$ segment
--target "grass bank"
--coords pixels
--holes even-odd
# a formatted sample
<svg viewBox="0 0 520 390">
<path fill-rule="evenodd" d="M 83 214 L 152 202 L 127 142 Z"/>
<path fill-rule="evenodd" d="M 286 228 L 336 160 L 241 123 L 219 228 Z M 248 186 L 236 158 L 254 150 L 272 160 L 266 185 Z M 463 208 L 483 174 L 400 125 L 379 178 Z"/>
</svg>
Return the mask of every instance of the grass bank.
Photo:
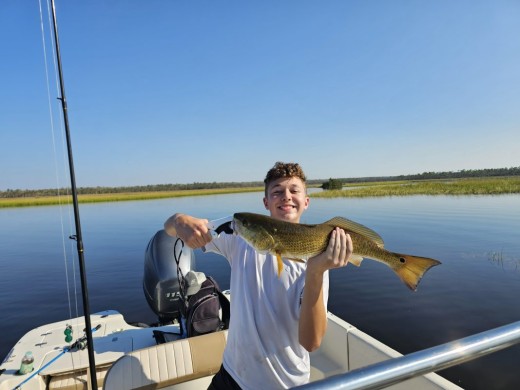
<svg viewBox="0 0 520 390">
<path fill-rule="evenodd" d="M 195 190 L 164 191 L 150 192 L 117 193 L 109 194 L 97 194 L 79 195 L 78 198 L 79 203 L 92 203 L 107 202 L 124 201 L 147 200 L 192 196 L 196 196 L 213 195 L 263 191 L 263 187 L 246 187 L 242 188 L 205 189 Z M 54 196 L 14 198 L 0 198 L 0 208 L 15 207 L 23 207 L 53 205 L 66 204 L 72 203 L 72 195 L 65 195 L 60 197 Z"/>
<path fill-rule="evenodd" d="M 396 196 L 423 195 L 492 195 L 520 193 L 520 177 L 496 177 L 494 178 L 462 179 L 446 180 L 435 180 L 413 181 L 358 183 L 344 186 L 343 190 L 337 190 L 325 191 L 312 194 L 313 197 L 331 198 L 340 197 L 373 197 Z"/>
<path fill-rule="evenodd" d="M 520 177 L 497 177 L 491 178 L 441 180 L 403 181 L 368 182 L 362 183 L 348 184 L 341 190 L 322 191 L 312 193 L 312 197 L 330 198 L 341 197 L 373 197 L 396 196 L 423 195 L 495 195 L 520 193 Z M 179 197 L 213 195 L 263 191 L 263 187 L 245 187 L 239 188 L 204 189 L 168 191 L 138 192 L 79 195 L 79 203 L 89 203 L 123 201 L 148 200 Z M 73 198 L 69 195 L 59 197 L 51 196 L 12 198 L 0 198 L 0 208 L 54 205 L 71 203 Z"/>
</svg>

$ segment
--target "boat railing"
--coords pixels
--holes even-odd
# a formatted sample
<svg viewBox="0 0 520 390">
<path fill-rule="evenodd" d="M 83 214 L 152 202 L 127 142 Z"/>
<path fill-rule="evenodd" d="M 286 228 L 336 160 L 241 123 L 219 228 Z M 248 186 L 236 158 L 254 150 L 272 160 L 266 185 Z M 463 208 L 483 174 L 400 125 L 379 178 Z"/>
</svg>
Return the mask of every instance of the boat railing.
<svg viewBox="0 0 520 390">
<path fill-rule="evenodd" d="M 494 352 L 504 349 L 520 342 L 520 321 L 440 345 L 350 371 L 344 374 L 337 375 L 298 387 L 298 389 L 347 389 L 351 390 L 366 389 L 380 389 L 415 377 L 463 363 Z"/>
</svg>

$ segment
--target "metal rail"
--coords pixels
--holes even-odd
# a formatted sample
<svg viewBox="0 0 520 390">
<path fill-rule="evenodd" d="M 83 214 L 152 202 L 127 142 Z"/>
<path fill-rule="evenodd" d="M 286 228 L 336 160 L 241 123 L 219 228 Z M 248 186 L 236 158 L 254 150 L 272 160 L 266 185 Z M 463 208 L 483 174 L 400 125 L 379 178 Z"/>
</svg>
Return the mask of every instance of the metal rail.
<svg viewBox="0 0 520 390">
<path fill-rule="evenodd" d="M 500 350 L 511 346 L 520 342 L 520 321 L 493 329 L 451 342 L 396 358 L 371 365 L 305 385 L 298 387 L 298 389 L 347 389 L 351 390 L 366 389 L 380 389 L 403 381 L 411 378 L 447 368 Z"/>
</svg>

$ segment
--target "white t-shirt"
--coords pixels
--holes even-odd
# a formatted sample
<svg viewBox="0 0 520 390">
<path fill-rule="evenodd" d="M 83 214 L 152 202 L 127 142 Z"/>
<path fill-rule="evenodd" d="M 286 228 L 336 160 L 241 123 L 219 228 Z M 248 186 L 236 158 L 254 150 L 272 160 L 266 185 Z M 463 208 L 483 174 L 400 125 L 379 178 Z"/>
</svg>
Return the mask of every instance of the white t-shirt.
<svg viewBox="0 0 520 390">
<path fill-rule="evenodd" d="M 205 250 L 221 254 L 227 258 L 231 266 L 231 316 L 227 343 L 224 353 L 223 366 L 243 389 L 267 389 L 288 388 L 308 382 L 310 372 L 309 353 L 299 344 L 298 333 L 298 323 L 300 315 L 300 306 L 304 288 L 306 264 L 283 259 L 283 270 L 279 278 L 277 271 L 277 261 L 275 256 L 259 253 L 240 237 L 235 235 L 222 234 L 206 245 Z M 324 275 L 323 292 L 325 307 L 327 303 L 329 280 L 327 271 Z"/>
</svg>

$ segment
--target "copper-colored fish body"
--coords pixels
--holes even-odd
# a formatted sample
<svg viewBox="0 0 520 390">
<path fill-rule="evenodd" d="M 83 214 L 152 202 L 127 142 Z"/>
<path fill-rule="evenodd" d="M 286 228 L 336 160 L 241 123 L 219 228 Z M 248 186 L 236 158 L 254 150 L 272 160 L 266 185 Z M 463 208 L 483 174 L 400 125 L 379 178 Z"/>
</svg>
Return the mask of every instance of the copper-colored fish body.
<svg viewBox="0 0 520 390">
<path fill-rule="evenodd" d="M 263 215 L 251 213 L 235 213 L 234 218 L 234 230 L 259 252 L 272 254 L 278 257 L 278 271 L 281 272 L 281 258 L 283 257 L 291 260 L 304 261 L 324 251 L 327 247 L 332 230 L 336 227 L 342 228 L 350 235 L 355 249 L 350 261 L 356 265 L 360 265 L 361 258 L 369 258 L 380 262 L 389 266 L 410 289 L 416 290 L 418 284 L 425 272 L 441 262 L 434 259 L 390 252 L 385 249 L 383 240 L 376 232 L 360 224 L 341 217 L 336 217 L 323 223 L 315 225 L 292 223 L 279 220 Z"/>
</svg>

